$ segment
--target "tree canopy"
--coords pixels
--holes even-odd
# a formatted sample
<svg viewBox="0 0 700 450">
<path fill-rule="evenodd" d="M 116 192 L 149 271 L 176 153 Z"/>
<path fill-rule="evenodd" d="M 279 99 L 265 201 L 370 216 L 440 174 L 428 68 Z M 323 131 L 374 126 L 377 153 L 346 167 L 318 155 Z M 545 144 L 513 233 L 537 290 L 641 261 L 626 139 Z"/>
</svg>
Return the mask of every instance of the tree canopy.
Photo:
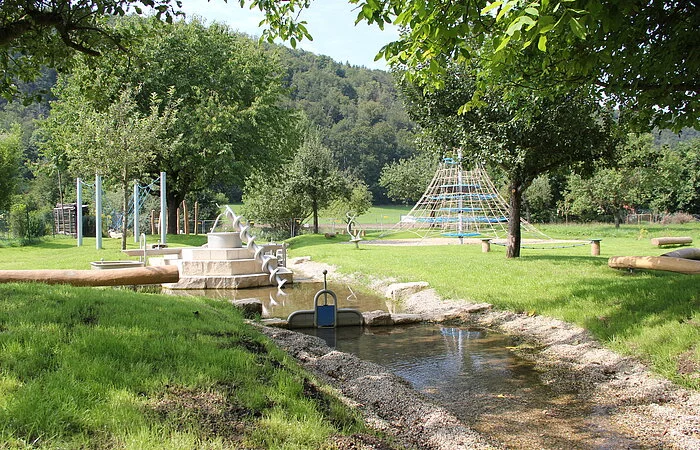
<svg viewBox="0 0 700 450">
<path fill-rule="evenodd" d="M 507 174 L 509 194 L 509 229 L 507 257 L 517 257 L 520 253 L 520 219 L 523 193 L 540 174 L 568 167 L 574 169 L 612 155 L 615 147 L 611 118 L 601 110 L 600 105 L 585 91 L 572 91 L 554 98 L 540 97 L 526 89 L 521 89 L 518 96 L 510 95 L 506 96 L 498 89 L 490 89 L 481 99 L 482 106 L 473 108 L 462 114 L 456 114 L 458 107 L 472 96 L 477 87 L 476 77 L 464 66 L 454 66 L 442 77 L 443 89 L 426 91 L 420 85 L 406 84 L 404 90 L 410 115 L 423 126 L 443 152 L 450 152 L 461 147 L 468 158 L 500 167 Z"/>
<path fill-rule="evenodd" d="M 177 102 L 173 102 L 170 95 L 163 103 L 154 93 L 150 97 L 150 108 L 147 114 L 141 112 L 134 98 L 138 90 L 128 86 L 104 111 L 96 109 L 94 105 L 70 91 L 60 95 L 60 101 L 54 102 L 51 114 L 43 125 L 49 139 L 46 143 L 46 153 L 60 155 L 64 151 L 75 173 L 87 178 L 96 173 L 104 176 L 121 188 L 122 249 L 126 249 L 128 199 L 130 192 L 129 188 L 132 181 L 143 176 L 157 154 L 167 154 L 178 146 L 179 137 L 173 137 L 171 131 L 175 123 Z"/>
<path fill-rule="evenodd" d="M 584 85 L 595 86 L 600 97 L 631 111 L 629 119 L 637 128 L 646 129 L 654 126 L 679 131 L 683 126 L 699 128 L 698 81 L 700 77 L 700 20 L 696 0 L 666 0 L 658 1 L 636 0 L 478 0 L 467 2 L 455 2 L 439 0 L 347 0 L 358 7 L 357 20 L 381 26 L 392 22 L 402 30 L 400 39 L 385 46 L 378 56 L 386 59 L 395 67 L 406 68 L 409 78 L 432 82 L 438 72 L 444 71 L 446 60 L 461 64 L 478 61 L 480 66 L 479 87 L 474 96 L 462 105 L 462 111 L 478 104 L 478 98 L 488 85 L 499 83 L 505 86 L 528 86 L 543 93 L 553 87 L 568 89 Z M 239 0 L 266 12 L 267 29 L 262 36 L 270 41 L 278 37 L 295 44 L 297 40 L 310 38 L 305 22 L 297 22 L 299 10 L 311 6 L 313 0 L 291 0 L 282 2 L 259 0 Z"/>
<path fill-rule="evenodd" d="M 0 9 L 0 65 L 3 74 L 0 78 L 0 95 L 10 99 L 17 93 L 17 80 L 31 81 L 39 75 L 42 66 L 64 69 L 70 67 L 73 56 L 77 53 L 95 56 L 101 55 L 105 50 L 119 48 L 125 51 L 127 45 L 122 34 L 117 33 L 107 25 L 107 16 L 123 16 L 130 13 L 142 14 L 146 8 L 152 11 L 157 18 L 172 21 L 173 17 L 180 14 L 181 0 L 73 0 L 69 1 L 55 0 L 4 0 Z"/>
<path fill-rule="evenodd" d="M 20 130 L 17 124 L 8 133 L 0 129 L 0 210 L 4 210 L 8 209 L 13 194 L 14 194 L 18 179 L 21 155 L 20 134 Z"/>
<path fill-rule="evenodd" d="M 172 90 L 172 98 L 178 102 L 178 119 L 172 130 L 171 140 L 178 136 L 180 142 L 175 151 L 157 154 L 149 170 L 154 176 L 161 171 L 167 172 L 168 180 L 169 228 L 176 225 L 176 206 L 183 201 L 188 193 L 211 188 L 223 192 L 235 185 L 240 185 L 252 169 L 270 169 L 283 160 L 299 145 L 301 133 L 297 132 L 297 117 L 295 112 L 282 107 L 281 100 L 284 93 L 280 79 L 281 71 L 273 55 L 249 38 L 233 33 L 225 26 L 215 24 L 207 27 L 196 21 L 189 22 L 177 21 L 169 25 L 138 18 L 125 18 L 117 23 L 117 31 L 124 30 L 133 36 L 130 59 L 113 52 L 91 62 L 79 61 L 66 81 L 74 87 L 75 92 L 100 110 L 106 109 L 126 86 L 141 85 L 140 93 L 136 98 L 140 111 L 149 113 L 151 92 L 163 98 Z"/>
</svg>

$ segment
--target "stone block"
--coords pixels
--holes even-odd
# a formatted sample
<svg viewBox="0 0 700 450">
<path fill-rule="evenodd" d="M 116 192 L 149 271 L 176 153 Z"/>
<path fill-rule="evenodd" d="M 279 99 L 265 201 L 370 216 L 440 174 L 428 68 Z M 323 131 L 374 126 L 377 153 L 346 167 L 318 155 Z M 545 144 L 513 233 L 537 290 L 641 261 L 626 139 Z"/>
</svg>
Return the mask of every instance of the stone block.
<svg viewBox="0 0 700 450">
<path fill-rule="evenodd" d="M 182 253 L 182 259 L 186 260 L 195 261 L 220 260 L 226 260 L 249 259 L 253 257 L 252 252 L 246 248 L 214 249 L 198 247 L 199 248 L 183 248 Z"/>
<path fill-rule="evenodd" d="M 429 283 L 421 281 L 420 282 L 398 283 L 394 283 L 388 286 L 385 291 L 385 296 L 394 300 L 398 300 L 416 293 L 428 287 Z"/>
<path fill-rule="evenodd" d="M 462 308 L 462 311 L 469 314 L 478 313 L 490 310 L 494 307 L 492 305 L 488 303 L 479 303 L 477 304 L 471 304 L 466 306 Z"/>
<path fill-rule="evenodd" d="M 265 318 L 260 321 L 262 325 L 279 328 L 287 328 L 288 322 L 287 324 L 287 320 L 278 318 Z"/>
<path fill-rule="evenodd" d="M 167 283 L 163 284 L 163 287 L 171 289 L 206 289 L 206 277 L 183 277 L 182 275 L 177 283 Z"/>
<path fill-rule="evenodd" d="M 262 314 L 263 307 L 262 303 L 259 299 L 255 298 L 246 298 L 248 299 L 232 300 L 231 299 L 231 303 L 237 308 L 241 310 L 246 318 L 253 318 Z"/>
<path fill-rule="evenodd" d="M 393 325 L 392 316 L 391 314 L 385 311 L 378 310 L 376 311 L 366 312 L 362 313 L 364 318 L 365 326 L 371 327 L 382 326 L 388 326 Z"/>
<path fill-rule="evenodd" d="M 392 323 L 395 325 L 403 325 L 410 324 L 419 323 L 423 321 L 422 315 L 418 314 L 391 314 Z"/>
<path fill-rule="evenodd" d="M 193 276 L 228 276 L 244 274 L 257 273 L 261 272 L 261 263 L 253 259 L 240 259 L 231 261 L 223 260 L 189 261 L 182 261 L 182 274 Z"/>
</svg>

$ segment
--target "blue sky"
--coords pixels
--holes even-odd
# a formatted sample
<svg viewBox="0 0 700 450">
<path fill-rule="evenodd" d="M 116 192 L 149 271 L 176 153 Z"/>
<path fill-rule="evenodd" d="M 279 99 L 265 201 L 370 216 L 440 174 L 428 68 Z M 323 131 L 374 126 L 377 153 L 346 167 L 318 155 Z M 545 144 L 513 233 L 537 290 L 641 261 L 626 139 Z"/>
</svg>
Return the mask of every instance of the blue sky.
<svg viewBox="0 0 700 450">
<path fill-rule="evenodd" d="M 305 40 L 297 44 L 297 47 L 314 53 L 330 56 L 334 60 L 375 69 L 387 69 L 384 60 L 374 61 L 374 57 L 382 46 L 398 37 L 397 27 L 387 26 L 383 31 L 374 25 L 370 26 L 363 22 L 355 26 L 354 22 L 357 15 L 354 5 L 350 5 L 346 0 L 315 0 L 310 9 L 304 11 L 301 17 L 308 22 L 308 29 L 314 40 L 310 42 Z M 234 29 L 256 37 L 262 33 L 258 25 L 263 15 L 257 10 L 252 11 L 247 8 L 241 9 L 236 0 L 230 0 L 227 4 L 222 0 L 183 0 L 183 9 L 189 18 L 194 15 L 200 16 L 209 22 L 224 22 Z"/>
</svg>

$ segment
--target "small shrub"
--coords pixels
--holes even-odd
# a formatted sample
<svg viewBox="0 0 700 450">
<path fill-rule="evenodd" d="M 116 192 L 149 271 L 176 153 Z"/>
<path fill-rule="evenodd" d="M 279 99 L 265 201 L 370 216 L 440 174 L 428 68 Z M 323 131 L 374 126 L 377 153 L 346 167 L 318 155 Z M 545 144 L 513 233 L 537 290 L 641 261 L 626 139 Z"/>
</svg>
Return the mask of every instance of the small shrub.
<svg viewBox="0 0 700 450">
<path fill-rule="evenodd" d="M 664 216 L 662 220 L 662 224 L 683 224 L 693 222 L 696 220 L 691 214 L 683 212 L 677 212 L 672 214 Z"/>
<path fill-rule="evenodd" d="M 637 239 L 640 240 L 644 240 L 648 239 L 649 233 L 645 228 L 641 228 L 638 235 Z"/>
</svg>

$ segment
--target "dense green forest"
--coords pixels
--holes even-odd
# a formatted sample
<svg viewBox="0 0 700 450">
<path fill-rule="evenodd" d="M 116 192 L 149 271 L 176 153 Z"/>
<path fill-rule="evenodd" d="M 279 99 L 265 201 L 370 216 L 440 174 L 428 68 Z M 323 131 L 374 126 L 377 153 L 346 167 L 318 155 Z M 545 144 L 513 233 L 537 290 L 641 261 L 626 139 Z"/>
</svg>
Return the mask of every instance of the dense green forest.
<svg viewBox="0 0 700 450">
<path fill-rule="evenodd" d="M 153 107 L 162 112 L 167 103 L 178 113 L 176 124 L 152 145 L 170 145 L 169 150 L 154 151 L 132 176 L 147 183 L 162 169 L 172 175 L 169 206 L 185 200 L 200 202 L 203 216 L 214 214 L 218 202 L 245 200 L 246 186 L 271 186 L 304 172 L 294 158 L 305 140 L 313 139 L 320 152 L 329 151 L 328 172 L 346 180 L 334 187 L 334 197 L 323 198 L 296 191 L 268 222 L 289 223 L 289 218 L 308 220 L 324 208 L 335 208 L 338 218 L 347 210 L 361 212 L 369 202 L 380 204 L 392 202 L 410 204 L 418 199 L 446 145 L 429 140 L 404 107 L 405 95 L 396 85 L 397 74 L 336 62 L 329 57 L 275 45 L 261 45 L 220 25 L 206 26 L 197 22 L 169 25 L 125 17 L 116 24 L 135 36 L 130 58 L 118 52 L 98 58 L 80 57 L 69 74 L 47 69 L 32 83 L 18 83 L 20 92 L 12 102 L 0 100 L 0 231 L 11 231 L 17 237 L 39 236 L 52 230 L 51 210 L 58 203 L 75 201 L 75 176 L 89 177 L 98 166 L 106 166 L 103 154 L 91 154 L 97 144 L 108 137 L 85 139 L 87 135 L 108 127 L 105 112 L 117 106 L 120 93 L 132 90 L 134 114 L 143 119 Z M 621 140 L 615 161 L 600 161 L 581 177 L 563 169 L 544 174 L 533 181 L 523 196 L 525 214 L 531 221 L 582 220 L 619 220 L 629 212 L 700 214 L 700 147 L 697 130 L 687 129 L 679 133 L 659 131 L 643 136 L 630 135 Z M 119 207 L 119 182 L 107 180 L 113 211 Z M 309 190 L 323 189 L 321 179 L 289 184 Z M 495 180 L 505 187 L 504 173 L 495 164 L 490 169 Z M 258 205 L 269 205 L 274 199 L 255 198 Z M 279 197 L 279 191 L 260 189 Z M 131 144 L 139 152 L 142 142 Z"/>
<path fill-rule="evenodd" d="M 416 126 L 408 117 L 399 97 L 391 74 L 385 71 L 371 70 L 337 62 L 328 57 L 281 47 L 282 65 L 287 69 L 284 84 L 291 89 L 289 107 L 303 110 L 311 122 L 322 131 L 323 143 L 330 148 L 341 169 L 349 172 L 366 183 L 374 196 L 375 202 L 384 203 L 387 199 L 386 192 L 378 185 L 381 169 L 388 163 L 413 156 L 416 151 Z"/>
</svg>

